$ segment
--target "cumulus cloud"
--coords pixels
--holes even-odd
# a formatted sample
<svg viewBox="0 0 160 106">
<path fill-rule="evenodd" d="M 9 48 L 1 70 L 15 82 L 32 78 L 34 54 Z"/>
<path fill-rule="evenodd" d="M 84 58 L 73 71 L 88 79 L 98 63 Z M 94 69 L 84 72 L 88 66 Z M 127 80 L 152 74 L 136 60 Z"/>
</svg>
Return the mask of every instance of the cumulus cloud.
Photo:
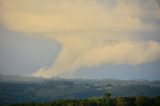
<svg viewBox="0 0 160 106">
<path fill-rule="evenodd" d="M 84 67 L 91 67 L 98 66 L 104 64 L 134 64 L 132 65 L 142 64 L 153 61 L 160 58 L 160 43 L 155 41 L 143 41 L 143 39 L 137 39 L 137 35 L 133 34 L 140 31 L 153 31 L 159 29 L 158 27 L 151 23 L 147 23 L 142 19 L 145 17 L 149 17 L 150 19 L 154 19 L 159 20 L 160 18 L 159 6 L 156 0 L 146 0 L 144 4 L 144 0 L 114 0 L 116 1 L 108 0 L 43 0 L 29 0 L 25 1 L 21 0 L 1 0 L 1 24 L 6 27 L 12 30 L 21 32 L 34 33 L 45 33 L 40 36 L 55 40 L 63 47 L 59 54 L 52 67 L 48 69 L 40 69 L 32 75 L 37 76 L 47 77 L 58 76 L 65 76 L 66 74 L 70 75 L 71 74 L 78 69 Z"/>
</svg>

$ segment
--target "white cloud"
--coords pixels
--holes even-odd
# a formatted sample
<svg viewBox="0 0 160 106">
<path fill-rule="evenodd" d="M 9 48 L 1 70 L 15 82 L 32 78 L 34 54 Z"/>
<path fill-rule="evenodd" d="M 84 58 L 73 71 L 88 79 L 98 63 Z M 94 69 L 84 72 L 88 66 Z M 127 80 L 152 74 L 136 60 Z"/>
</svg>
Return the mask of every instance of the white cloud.
<svg viewBox="0 0 160 106">
<path fill-rule="evenodd" d="M 140 12 L 140 8 L 137 7 L 137 5 L 129 4 L 124 3 L 126 2 L 117 2 L 117 5 L 111 10 L 109 10 L 103 6 L 99 3 L 96 2 L 96 0 L 74 0 L 76 1 L 68 0 L 59 0 L 61 1 L 56 0 L 50 1 L 52 0 L 29 0 L 25 1 L 19 0 L 2 0 L 2 15 L 2 22 L 9 28 L 16 31 L 33 32 L 48 32 L 75 31 L 132 31 L 144 29 L 150 26 L 144 25 L 138 17 L 132 17 L 136 15 Z"/>
<path fill-rule="evenodd" d="M 157 5 L 155 0 L 147 1 L 147 6 L 144 5 L 143 1 L 141 2 L 138 0 L 116 0 L 115 5 L 107 3 L 102 5 L 98 0 L 24 0 L 1 0 L 2 6 L 0 7 L 1 11 L 1 21 L 3 25 L 12 30 L 21 32 L 40 33 L 47 33 L 41 36 L 49 38 L 57 41 L 62 47 L 58 57 L 52 67 L 46 70 L 42 68 L 33 75 L 36 76 L 49 77 L 70 74 L 82 67 L 91 67 L 98 66 L 102 64 L 134 64 L 132 65 L 142 64 L 153 61 L 160 58 L 160 43 L 155 41 L 143 41 L 143 39 L 138 40 L 134 33 L 140 31 L 154 31 L 160 28 L 152 24 L 146 23 L 141 19 L 144 17 L 151 16 L 152 14 L 152 19 L 159 19 L 159 8 Z M 110 4 L 110 8 L 108 7 Z"/>
</svg>

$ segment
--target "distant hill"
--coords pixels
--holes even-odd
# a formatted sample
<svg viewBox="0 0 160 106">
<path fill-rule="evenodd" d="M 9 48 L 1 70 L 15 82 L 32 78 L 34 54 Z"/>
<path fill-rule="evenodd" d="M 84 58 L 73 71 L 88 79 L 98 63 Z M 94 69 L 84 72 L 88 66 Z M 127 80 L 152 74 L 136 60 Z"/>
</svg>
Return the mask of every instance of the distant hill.
<svg viewBox="0 0 160 106">
<path fill-rule="evenodd" d="M 40 81 L 45 79 L 43 78 L 39 78 L 28 76 L 12 75 L 6 75 L 0 74 L 0 80 L 1 82 L 14 81 L 12 82 L 17 81 Z"/>
<path fill-rule="evenodd" d="M 77 99 L 94 98 L 92 97 L 100 98 L 103 96 L 106 91 L 111 93 L 113 98 L 114 97 L 121 96 L 129 97 L 141 95 L 142 96 L 147 96 L 151 97 L 156 96 L 160 96 L 160 81 L 137 80 L 123 80 L 107 79 L 101 80 L 81 79 L 66 79 L 52 78 L 50 79 L 40 78 L 21 76 L 11 76 L 13 75 L 8 76 L 4 75 L 0 75 L 0 104 L 20 103 L 29 102 L 46 102 L 55 100 L 60 99 Z"/>
</svg>

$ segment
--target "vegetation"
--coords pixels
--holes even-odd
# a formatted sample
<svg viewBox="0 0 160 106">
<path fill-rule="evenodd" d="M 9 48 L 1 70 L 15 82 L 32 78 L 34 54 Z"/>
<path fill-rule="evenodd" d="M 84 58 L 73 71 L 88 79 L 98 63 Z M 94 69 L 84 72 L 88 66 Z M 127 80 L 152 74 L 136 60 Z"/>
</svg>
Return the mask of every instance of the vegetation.
<svg viewBox="0 0 160 106">
<path fill-rule="evenodd" d="M 8 106 L 160 106 L 160 97 L 153 97 L 151 98 L 142 96 L 130 97 L 122 97 L 108 98 L 108 95 L 107 97 L 103 97 L 103 99 L 94 98 L 90 99 L 79 99 L 75 100 L 77 99 L 68 100 L 70 99 L 66 100 L 57 100 L 52 102 L 44 103 L 30 103 L 14 104 Z"/>
<path fill-rule="evenodd" d="M 95 106 L 144 106 L 142 105 L 151 106 L 153 105 L 145 105 L 148 104 L 154 104 L 154 106 L 159 106 L 160 102 L 159 98 L 160 94 L 160 81 L 135 80 L 128 81 L 122 80 L 115 80 L 111 79 L 103 80 L 95 80 L 67 79 L 69 80 L 63 79 L 45 79 L 41 78 L 37 79 L 33 78 L 27 78 L 23 79 L 18 77 L 12 77 L 14 76 L 7 77 L 3 76 L 1 77 L 0 78 L 0 106 L 7 105 L 16 104 L 12 106 L 15 106 L 20 105 L 20 106 L 24 105 L 29 106 L 27 105 L 36 106 L 70 106 L 90 106 L 88 105 Z M 138 95 L 142 95 L 143 96 L 138 96 Z M 104 92 L 107 91 L 109 92 Z M 54 102 L 49 102 L 52 101 Z"/>
</svg>

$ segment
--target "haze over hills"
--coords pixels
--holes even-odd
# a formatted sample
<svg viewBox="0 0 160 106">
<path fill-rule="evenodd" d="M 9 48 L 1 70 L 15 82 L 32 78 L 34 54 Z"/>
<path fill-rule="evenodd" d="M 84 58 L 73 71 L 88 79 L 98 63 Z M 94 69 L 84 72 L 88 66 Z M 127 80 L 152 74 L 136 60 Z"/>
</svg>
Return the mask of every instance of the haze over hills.
<svg viewBox="0 0 160 106">
<path fill-rule="evenodd" d="M 113 81 L 113 83 L 117 82 L 118 83 L 131 81 L 132 83 L 132 81 L 135 82 L 143 82 L 141 83 L 149 82 L 160 81 L 158 80 L 154 80 L 140 79 L 135 79 L 127 80 L 121 79 L 109 78 L 103 79 L 105 78 L 101 79 L 98 79 L 94 78 L 90 79 L 92 78 L 69 78 L 65 79 L 67 78 L 55 77 L 50 78 L 36 77 L 32 76 L 18 75 L 10 75 L 0 74 L 0 81 L 14 81 L 12 82 L 17 81 L 36 81 L 51 80 L 74 80 L 89 81 L 96 81 L 94 82 L 101 81 L 105 81 L 103 80 L 111 81 L 111 84 Z"/>
</svg>

